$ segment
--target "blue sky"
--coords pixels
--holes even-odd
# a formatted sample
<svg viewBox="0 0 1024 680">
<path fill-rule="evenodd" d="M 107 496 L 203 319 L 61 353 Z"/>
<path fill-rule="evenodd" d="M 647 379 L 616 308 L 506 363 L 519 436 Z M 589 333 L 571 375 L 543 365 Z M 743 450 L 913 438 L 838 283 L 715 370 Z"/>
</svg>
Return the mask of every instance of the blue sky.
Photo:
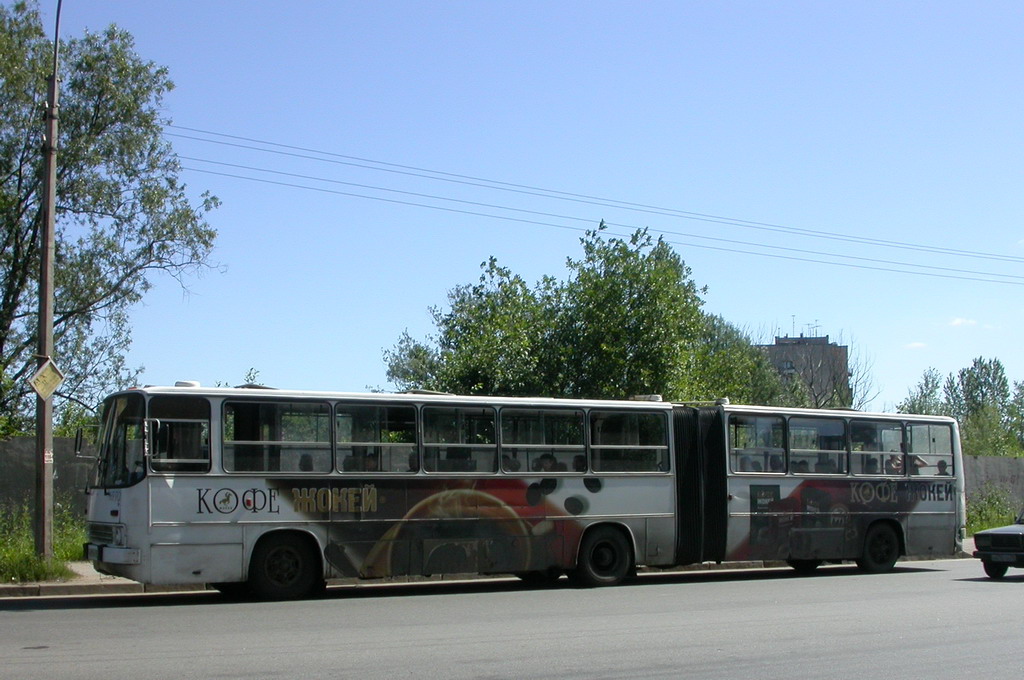
<svg viewBox="0 0 1024 680">
<path fill-rule="evenodd" d="M 61 31 L 64 37 L 116 23 L 132 33 L 141 56 L 168 67 L 177 87 L 165 100 L 170 136 L 195 197 L 208 188 L 224 202 L 209 218 L 220 234 L 213 260 L 224 268 L 191 280 L 187 295 L 171 279 L 161 279 L 134 313 L 132 365 L 142 365 L 144 382 L 160 385 L 182 379 L 238 384 L 251 366 L 272 386 L 353 391 L 387 385 L 382 354 L 405 331 L 422 338 L 432 330 L 428 307 L 444 304 L 449 288 L 478 279 L 480 263 L 493 256 L 532 283 L 547 274 L 563 278 L 565 257 L 578 257 L 581 232 L 606 219 L 620 235 L 642 225 L 670 241 L 708 291 L 704 307 L 769 342 L 775 334 L 824 333 L 847 344 L 873 377 L 876 409 L 892 408 L 931 366 L 947 375 L 979 356 L 1001 359 L 1011 380 L 1024 380 L 1019 338 L 1024 330 L 1024 134 L 1024 4 L 1017 2 L 397 2 L 182 0 L 64 0 Z M 55 0 L 42 6 L 50 32 Z"/>
</svg>

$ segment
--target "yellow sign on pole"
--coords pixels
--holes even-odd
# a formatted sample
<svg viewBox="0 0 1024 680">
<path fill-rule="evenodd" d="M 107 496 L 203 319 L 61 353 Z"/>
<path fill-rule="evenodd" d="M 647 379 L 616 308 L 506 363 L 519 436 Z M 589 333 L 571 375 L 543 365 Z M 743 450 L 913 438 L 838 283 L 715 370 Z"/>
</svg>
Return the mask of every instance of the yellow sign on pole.
<svg viewBox="0 0 1024 680">
<path fill-rule="evenodd" d="M 54 363 L 51 359 L 47 359 L 44 364 L 40 367 L 30 379 L 29 383 L 35 391 L 44 401 L 50 399 L 55 391 L 60 387 L 64 379 L 64 375 Z"/>
</svg>

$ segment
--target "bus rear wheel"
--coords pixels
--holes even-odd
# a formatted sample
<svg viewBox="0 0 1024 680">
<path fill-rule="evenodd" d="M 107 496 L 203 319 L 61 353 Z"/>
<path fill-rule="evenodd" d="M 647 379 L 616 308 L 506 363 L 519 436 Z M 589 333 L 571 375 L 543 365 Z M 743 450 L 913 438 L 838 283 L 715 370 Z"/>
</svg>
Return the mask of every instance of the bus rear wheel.
<svg viewBox="0 0 1024 680">
<path fill-rule="evenodd" d="M 580 545 L 578 561 L 575 569 L 571 575 L 575 584 L 585 587 L 608 586 L 620 584 L 633 571 L 633 553 L 630 543 L 622 532 L 610 527 L 599 527 L 586 533 Z"/>
<path fill-rule="evenodd" d="M 865 538 L 862 557 L 856 560 L 857 566 L 863 571 L 870 573 L 880 573 L 890 571 L 894 566 L 899 556 L 900 545 L 895 530 L 887 523 L 877 523 L 870 527 Z"/>
<path fill-rule="evenodd" d="M 254 593 L 262 599 L 275 600 L 294 599 L 308 597 L 315 594 L 322 589 L 324 583 L 320 571 L 320 563 L 308 540 L 294 534 L 286 534 L 278 536 L 269 536 L 259 542 L 253 552 L 249 573 L 249 583 Z"/>
</svg>

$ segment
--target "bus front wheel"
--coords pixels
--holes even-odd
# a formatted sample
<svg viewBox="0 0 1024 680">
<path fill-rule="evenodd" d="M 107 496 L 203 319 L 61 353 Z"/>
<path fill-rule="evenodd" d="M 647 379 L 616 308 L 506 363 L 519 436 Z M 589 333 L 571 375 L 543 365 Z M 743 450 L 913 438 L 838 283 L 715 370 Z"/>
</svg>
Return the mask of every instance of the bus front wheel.
<svg viewBox="0 0 1024 680">
<path fill-rule="evenodd" d="M 870 527 L 865 538 L 862 557 L 855 562 L 862 571 L 870 573 L 880 573 L 890 571 L 894 566 L 899 556 L 900 545 L 898 537 L 891 525 L 884 523 L 877 523 Z"/>
<path fill-rule="evenodd" d="M 254 593 L 262 599 L 275 600 L 294 599 L 311 596 L 321 589 L 323 582 L 319 561 L 308 540 L 294 534 L 286 534 L 278 536 L 270 536 L 261 540 L 254 549 L 250 565 L 249 582 Z"/>
<path fill-rule="evenodd" d="M 572 573 L 573 581 L 578 585 L 586 587 L 618 585 L 631 573 L 634 565 L 632 548 L 626 536 L 620 531 L 610 527 L 598 527 L 586 533 L 580 545 L 578 561 L 575 569 Z"/>
</svg>

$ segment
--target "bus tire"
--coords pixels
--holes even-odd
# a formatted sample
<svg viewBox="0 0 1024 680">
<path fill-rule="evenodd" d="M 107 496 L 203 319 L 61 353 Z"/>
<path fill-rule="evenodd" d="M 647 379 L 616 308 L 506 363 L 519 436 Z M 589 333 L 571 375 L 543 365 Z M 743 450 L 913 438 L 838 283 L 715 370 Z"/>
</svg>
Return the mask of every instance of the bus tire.
<svg viewBox="0 0 1024 680">
<path fill-rule="evenodd" d="M 808 575 L 813 574 L 822 562 L 821 560 L 807 559 L 791 559 L 786 562 L 798 575 Z"/>
<path fill-rule="evenodd" d="M 863 571 L 869 573 L 881 573 L 889 571 L 893 568 L 900 554 L 900 543 L 896 532 L 889 523 L 879 522 L 870 527 L 865 537 L 862 557 L 856 560 L 857 566 Z"/>
<path fill-rule="evenodd" d="M 249 572 L 249 583 L 254 593 L 262 599 L 271 600 L 297 599 L 311 596 L 322 590 L 324 584 L 321 564 L 310 540 L 293 533 L 273 534 L 260 540 L 253 551 Z"/>
<path fill-rule="evenodd" d="M 575 584 L 584 587 L 609 586 L 620 584 L 634 569 L 632 545 L 622 531 L 608 526 L 601 526 L 586 532 L 580 544 L 577 565 L 571 575 Z"/>
<path fill-rule="evenodd" d="M 1003 578 L 1007 572 L 1009 566 L 1005 564 L 997 564 L 987 561 L 983 561 L 983 567 L 987 576 L 993 579 L 998 580 Z"/>
</svg>

